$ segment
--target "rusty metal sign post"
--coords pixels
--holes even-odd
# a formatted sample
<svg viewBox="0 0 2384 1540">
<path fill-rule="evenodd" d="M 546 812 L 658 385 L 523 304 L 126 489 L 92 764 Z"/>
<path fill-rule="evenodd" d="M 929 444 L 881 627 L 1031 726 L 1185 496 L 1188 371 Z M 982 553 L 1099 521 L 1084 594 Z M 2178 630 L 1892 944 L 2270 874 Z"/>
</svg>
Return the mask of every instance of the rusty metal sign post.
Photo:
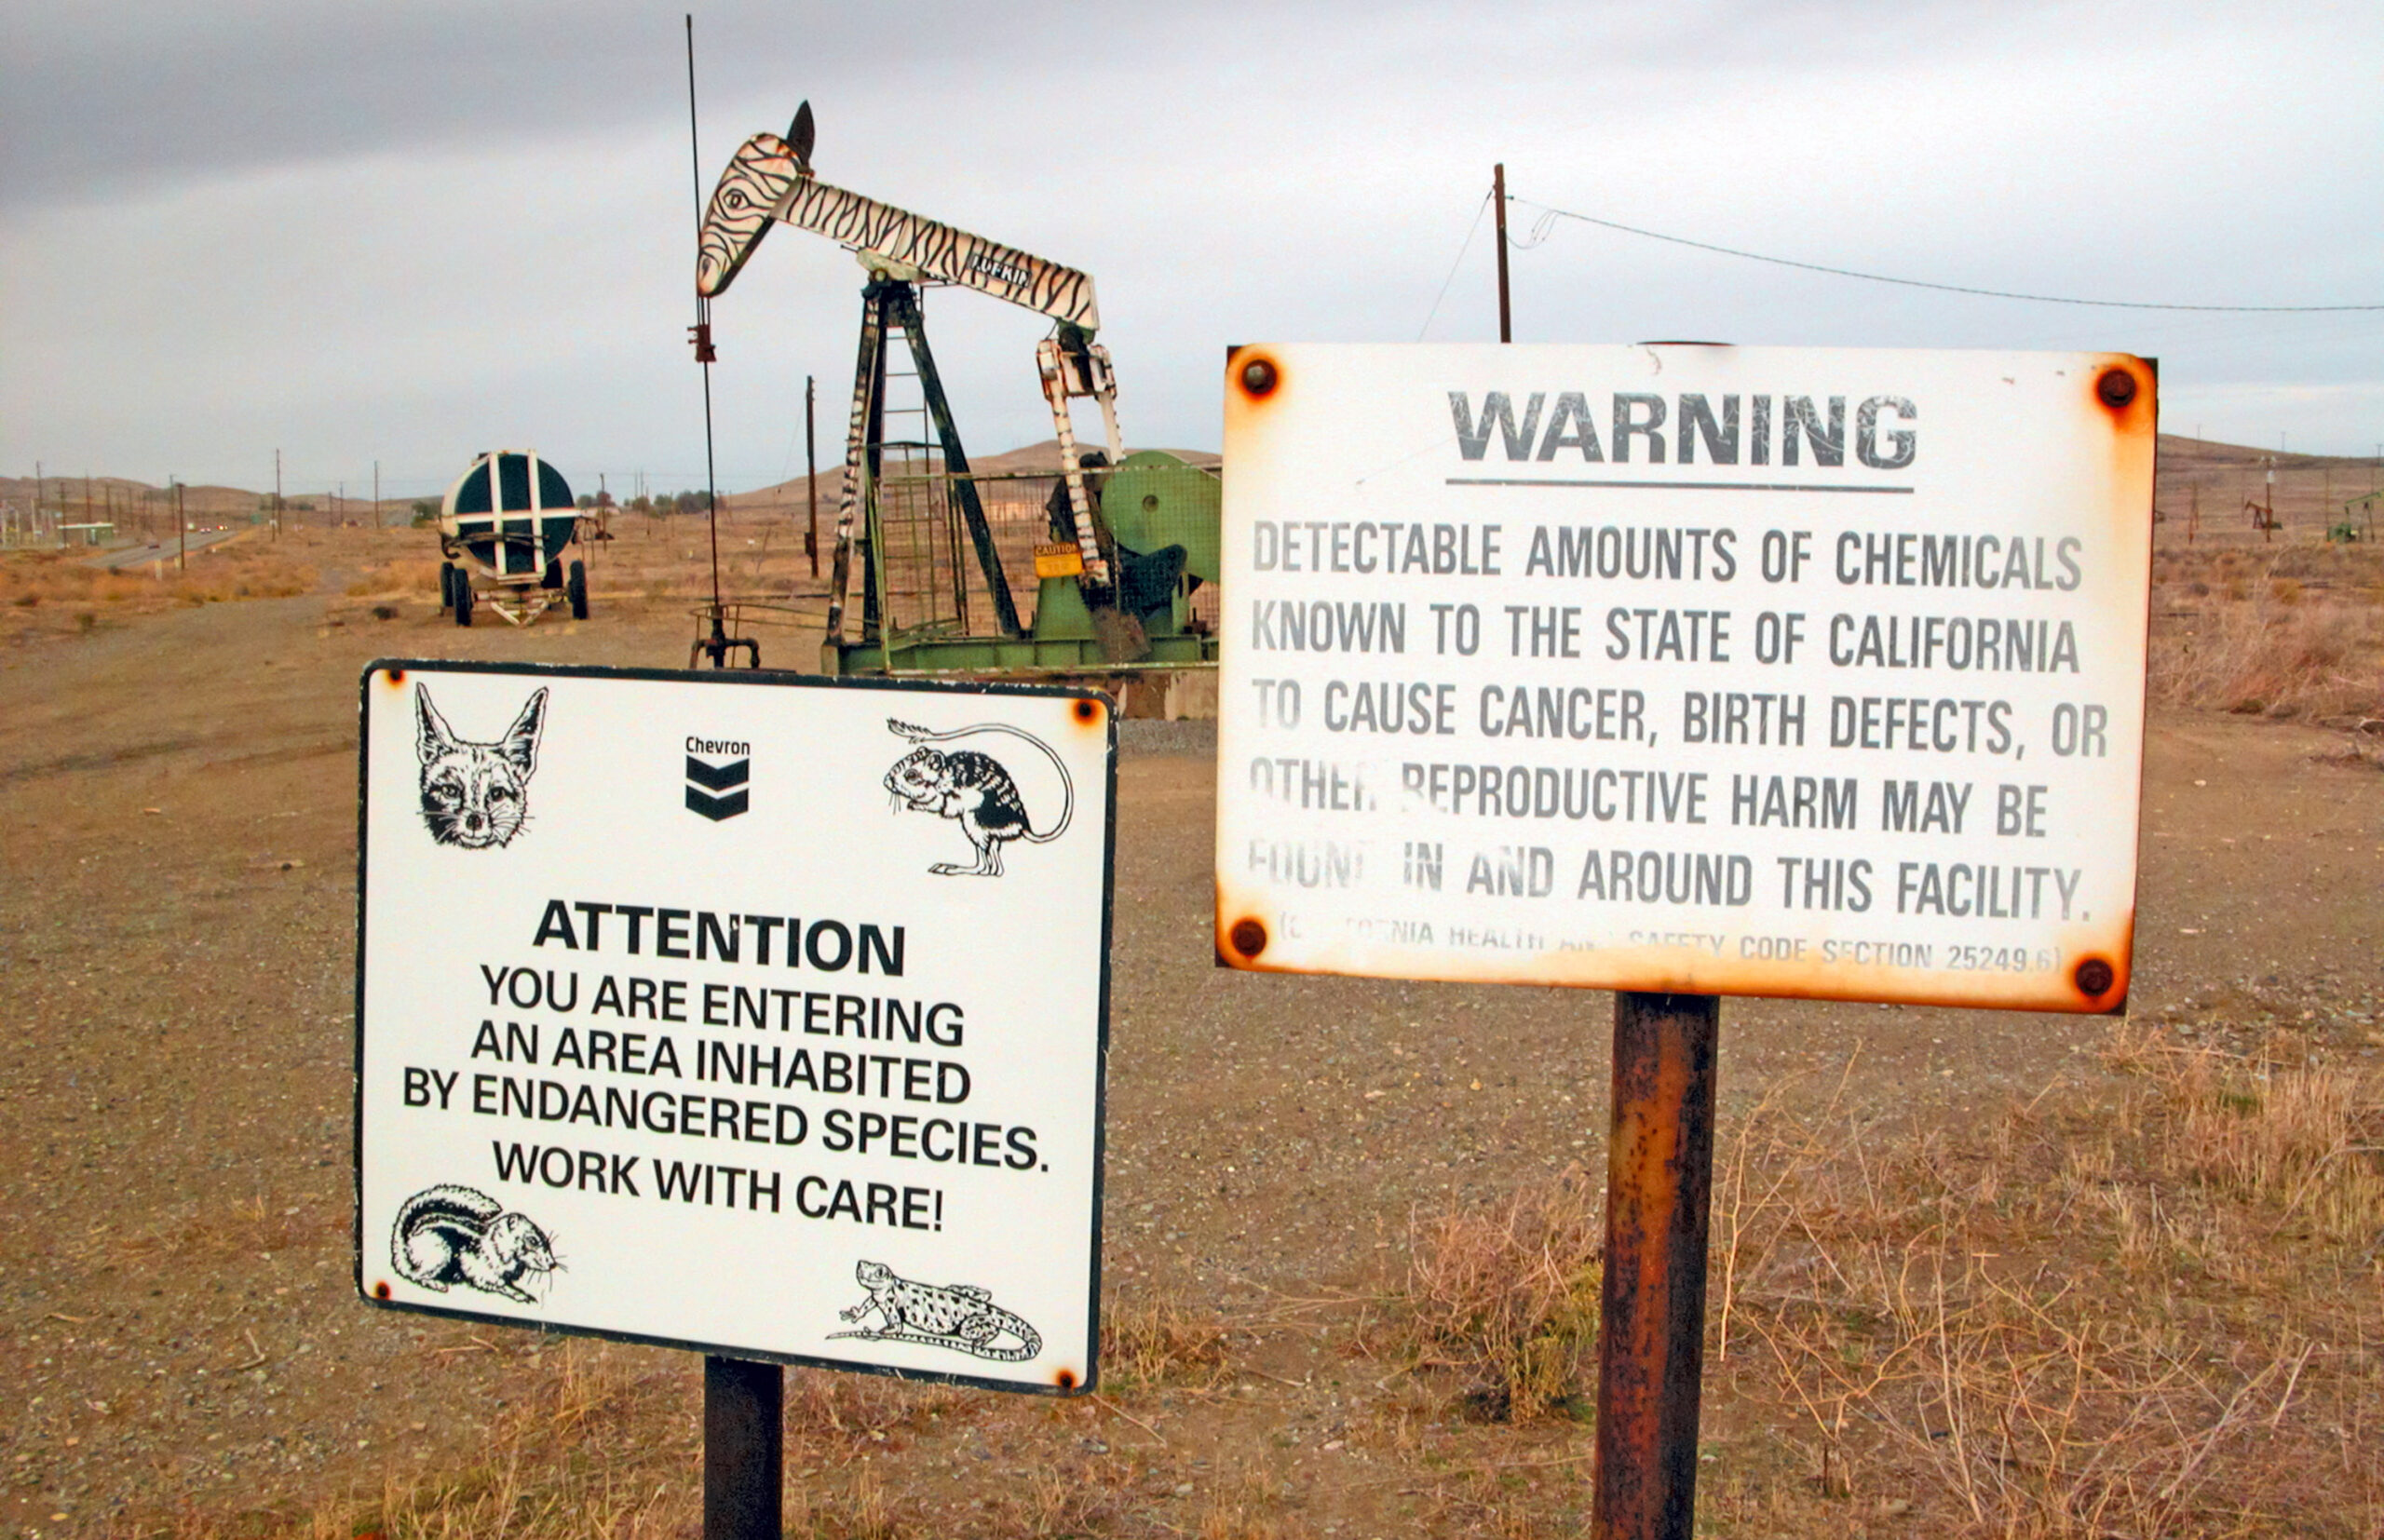
<svg viewBox="0 0 2384 1540">
<path fill-rule="evenodd" d="M 1693 1523 L 1721 994 L 2081 1012 L 2121 1009 L 2132 968 L 2156 414 L 2154 369 L 2129 355 L 1754 348 L 1657 343 L 1625 347 L 1247 345 L 1227 357 L 1215 936 L 1220 964 L 1249 970 L 1617 990 L 1592 1529 L 1604 1540 L 1686 1540 Z"/>
<path fill-rule="evenodd" d="M 1616 997 L 1592 1533 L 1603 1540 L 1686 1540 L 1693 1532 L 1720 1004 L 1716 997 L 1622 992 Z"/>
</svg>

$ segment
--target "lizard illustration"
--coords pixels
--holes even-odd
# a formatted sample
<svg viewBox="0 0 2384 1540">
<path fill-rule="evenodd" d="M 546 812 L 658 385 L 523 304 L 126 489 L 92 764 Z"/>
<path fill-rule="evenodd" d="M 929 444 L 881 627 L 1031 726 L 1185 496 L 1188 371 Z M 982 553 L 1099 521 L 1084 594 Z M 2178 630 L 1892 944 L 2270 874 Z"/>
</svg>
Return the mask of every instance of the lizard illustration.
<svg viewBox="0 0 2384 1540">
<path fill-rule="evenodd" d="M 832 1338 L 903 1342 L 948 1348 L 994 1361 L 1015 1362 L 1030 1360 L 1041 1351 L 1041 1336 L 1021 1317 L 992 1304 L 988 1290 L 973 1285 L 931 1286 L 901 1278 L 883 1263 L 864 1261 L 857 1264 L 856 1277 L 868 1294 L 862 1303 L 839 1312 L 840 1319 L 857 1323 L 874 1311 L 880 1317 L 880 1327 L 832 1333 Z M 997 1345 L 995 1340 L 1007 1332 L 1017 1339 L 1018 1346 Z"/>
</svg>

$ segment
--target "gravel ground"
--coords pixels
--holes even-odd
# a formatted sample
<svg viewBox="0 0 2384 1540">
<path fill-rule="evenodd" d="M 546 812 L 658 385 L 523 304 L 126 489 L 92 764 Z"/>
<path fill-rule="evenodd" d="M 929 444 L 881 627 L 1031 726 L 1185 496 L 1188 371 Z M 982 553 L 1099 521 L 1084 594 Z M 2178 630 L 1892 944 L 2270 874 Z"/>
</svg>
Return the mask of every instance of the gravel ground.
<svg viewBox="0 0 2384 1540">
<path fill-rule="evenodd" d="M 356 677 L 372 656 L 422 655 L 667 665 L 684 657 L 684 622 L 670 615 L 459 632 L 418 603 L 381 623 L 340 601 L 336 570 L 317 596 L 191 608 L 0 656 L 0 1533 L 93 1531 L 126 1513 L 245 1510 L 467 1457 L 529 1381 L 538 1339 L 368 1311 L 351 1290 L 349 1152 Z M 1578 992 L 1248 976 L 1213 967 L 1210 932 L 1212 726 L 1131 721 L 1124 726 L 1107 1224 L 1109 1286 L 1255 1321 L 1291 1299 L 1375 1286 L 1394 1265 L 1415 1209 L 1492 1195 L 1601 1150 L 1608 999 Z M 2293 1021 L 2373 1056 L 2384 947 L 2384 786 L 2372 766 L 2327 760 L 2324 734 L 2231 718 L 2164 717 L 2151 735 L 2134 1011 L 2210 1034 Z M 1784 1079 L 1789 1098 L 1843 1095 L 1850 1114 L 1953 1122 L 2093 1068 L 2100 1020 L 1737 1000 L 1725 1006 L 1725 1118 Z M 1266 1447 L 1318 1487 L 1316 1516 L 1354 1526 L 1384 1515 L 1389 1489 L 1331 1483 L 1332 1433 L 1381 1388 L 1347 1385 L 1314 1334 L 1260 1334 L 1237 1366 L 1249 1393 L 1171 1411 L 1169 1457 L 1189 1471 L 1236 1447 Z"/>
</svg>

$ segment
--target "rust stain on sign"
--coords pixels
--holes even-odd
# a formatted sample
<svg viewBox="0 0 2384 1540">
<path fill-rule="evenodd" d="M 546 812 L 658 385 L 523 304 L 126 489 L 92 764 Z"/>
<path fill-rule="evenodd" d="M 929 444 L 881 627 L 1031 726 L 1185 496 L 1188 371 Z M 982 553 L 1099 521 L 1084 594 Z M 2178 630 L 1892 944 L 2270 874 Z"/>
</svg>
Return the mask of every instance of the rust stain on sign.
<svg viewBox="0 0 2384 1540">
<path fill-rule="evenodd" d="M 1229 349 L 1226 374 L 1227 414 L 1240 417 L 1246 424 L 1259 419 L 1271 409 L 1279 409 L 1288 400 L 1287 382 L 1283 364 L 1273 350 L 1253 346 L 1237 346 Z"/>
</svg>

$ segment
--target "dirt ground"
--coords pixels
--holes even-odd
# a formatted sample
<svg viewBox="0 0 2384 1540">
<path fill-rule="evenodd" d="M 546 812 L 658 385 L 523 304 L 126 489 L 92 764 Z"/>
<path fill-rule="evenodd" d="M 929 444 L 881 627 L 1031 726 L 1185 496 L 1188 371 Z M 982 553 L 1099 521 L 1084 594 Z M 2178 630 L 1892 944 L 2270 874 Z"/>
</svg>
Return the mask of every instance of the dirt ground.
<svg viewBox="0 0 2384 1540">
<path fill-rule="evenodd" d="M 590 1529 L 634 1529 L 640 1502 L 682 1527 L 696 1480 L 694 1360 L 378 1313 L 359 1304 L 350 1278 L 350 1085 L 357 676 L 381 655 L 682 667 L 689 625 L 671 602 L 602 586 L 590 621 L 456 629 L 427 589 L 376 595 L 367 566 L 420 560 L 427 534 L 351 532 L 310 546 L 311 593 L 130 611 L 0 651 L 0 1534 L 264 1530 L 285 1520 L 347 1536 L 341 1500 L 471 1466 L 582 1375 L 637 1387 L 640 1489 Z M 1609 1003 L 1601 993 L 1253 977 L 1212 967 L 1209 929 L 1213 741 L 1199 724 L 1127 723 L 1121 771 L 1105 1275 L 1119 1307 L 1180 1309 L 1227 1332 L 1220 1352 L 1186 1348 L 1170 1384 L 1062 1406 L 949 1391 L 883 1403 L 803 1377 L 810 1428 L 790 1477 L 868 1533 L 874 1511 L 954 1533 L 972 1510 L 1007 1512 L 1024 1533 L 1304 1534 L 1526 1533 L 1580 1513 L 1590 1441 L 1580 1425 L 1474 1426 L 1350 1342 L 1405 1264 L 1413 1213 L 1483 1199 L 1602 1155 Z M 2188 1040 L 2245 1043 L 2285 1023 L 2352 1065 L 2384 1055 L 2384 778 L 2335 732 L 2251 717 L 2160 711 L 2147 755 L 2134 1016 Z M 1764 1094 L 1897 1127 L 1960 1128 L 2055 1084 L 2102 1081 L 2106 1020 L 1736 1000 L 1724 1007 L 1724 1134 Z M 1725 1403 L 1711 1412 L 1710 1491 L 1767 1447 Z M 1923 1496 L 1857 1513 L 1837 1533 L 1937 1533 L 1948 1511 Z M 1238 1492 L 1278 1518 L 1218 1527 Z M 1071 1508 L 1077 1489 L 1105 1493 L 1098 1523 Z M 1490 1471 L 1458 1502 L 1445 1479 Z M 1528 1513 L 1494 1523 L 1502 1493 Z"/>
</svg>

